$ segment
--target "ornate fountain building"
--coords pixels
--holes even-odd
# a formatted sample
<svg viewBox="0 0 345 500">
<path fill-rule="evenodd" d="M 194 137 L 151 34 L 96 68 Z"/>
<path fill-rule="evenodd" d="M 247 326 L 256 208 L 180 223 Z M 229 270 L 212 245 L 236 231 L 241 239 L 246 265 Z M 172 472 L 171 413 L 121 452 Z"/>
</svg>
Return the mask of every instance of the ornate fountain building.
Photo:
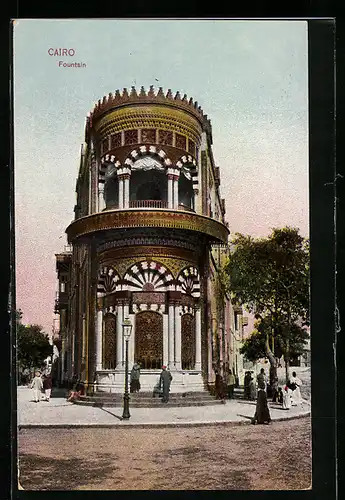
<svg viewBox="0 0 345 500">
<path fill-rule="evenodd" d="M 229 299 L 221 293 L 217 270 L 226 256 L 229 231 L 225 219 L 225 204 L 219 193 L 220 177 L 212 155 L 212 130 L 210 121 L 198 105 L 185 95 L 157 92 L 151 86 L 147 94 L 143 87 L 138 94 L 134 86 L 129 94 L 126 89 L 101 99 L 87 118 L 76 189 L 75 219 L 66 230 L 72 250 L 69 255 L 57 254 L 60 289 L 65 301 L 60 306 L 64 318 L 60 326 L 63 340 L 61 378 L 81 377 L 92 389 L 122 393 L 124 380 L 124 347 L 122 323 L 125 318 L 132 320 L 133 328 L 129 343 L 129 367 L 135 362 L 141 363 L 141 385 L 143 390 L 152 390 L 163 364 L 168 366 L 173 376 L 171 392 L 203 390 L 214 381 L 214 366 L 227 364 L 237 372 L 234 339 L 240 312 L 234 310 Z"/>
</svg>

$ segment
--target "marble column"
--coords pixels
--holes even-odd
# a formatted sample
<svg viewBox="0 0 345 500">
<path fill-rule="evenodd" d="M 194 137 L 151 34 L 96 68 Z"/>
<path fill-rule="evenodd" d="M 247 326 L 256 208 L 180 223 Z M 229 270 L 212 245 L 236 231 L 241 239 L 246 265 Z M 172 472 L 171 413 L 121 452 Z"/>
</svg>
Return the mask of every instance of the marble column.
<svg viewBox="0 0 345 500">
<path fill-rule="evenodd" d="M 102 369 L 102 351 L 103 329 L 103 312 L 102 310 L 98 310 L 96 318 L 96 371 L 98 371 Z"/>
<path fill-rule="evenodd" d="M 124 181 L 122 176 L 118 176 L 119 182 L 118 181 L 119 186 L 119 198 L 118 196 L 119 204 L 119 209 L 123 209 L 124 207 Z"/>
<path fill-rule="evenodd" d="M 122 355 L 123 345 L 122 339 L 123 335 L 122 333 L 123 311 L 123 307 L 121 303 L 118 303 L 117 307 L 116 324 L 116 368 L 122 368 L 123 359 Z"/>
<path fill-rule="evenodd" d="M 125 175 L 127 176 L 124 179 L 124 204 L 123 208 L 129 208 L 129 203 L 130 183 L 130 179 L 129 175 Z"/>
<path fill-rule="evenodd" d="M 89 200 L 88 207 L 88 214 L 90 215 L 92 212 L 92 173 L 91 166 L 90 164 L 89 171 L 89 181 L 88 198 L 89 196 L 88 202 Z"/>
<path fill-rule="evenodd" d="M 105 208 L 104 189 L 104 185 L 103 183 L 99 183 L 98 188 L 98 212 L 100 212 Z"/>
<path fill-rule="evenodd" d="M 173 185 L 173 208 L 176 209 L 178 208 L 179 201 L 178 190 L 178 181 L 179 177 L 178 176 L 174 176 Z"/>
<path fill-rule="evenodd" d="M 168 365 L 169 363 L 169 323 L 168 318 L 169 318 L 168 314 L 163 314 L 163 365 Z"/>
<path fill-rule="evenodd" d="M 174 306 L 173 304 L 169 304 L 168 315 L 168 347 L 169 345 L 168 351 L 169 353 L 168 358 L 168 362 L 170 369 L 170 370 L 175 368 L 175 350 L 174 329 Z"/>
<path fill-rule="evenodd" d="M 85 363 L 86 361 L 86 322 L 86 318 L 84 313 L 82 321 L 82 362 Z"/>
<path fill-rule="evenodd" d="M 196 334 L 195 341 L 196 350 L 195 363 L 195 370 L 201 371 L 201 313 L 200 309 L 196 309 L 195 314 L 195 336 Z"/>
<path fill-rule="evenodd" d="M 168 208 L 170 208 L 172 209 L 174 205 L 173 204 L 173 175 L 169 174 L 168 175 Z"/>
<path fill-rule="evenodd" d="M 199 189 L 194 189 L 194 211 L 197 213 L 201 213 L 201 210 L 199 208 Z"/>
<path fill-rule="evenodd" d="M 177 305 L 175 305 L 175 357 L 176 365 L 175 365 L 177 370 L 181 370 L 181 322 L 180 307 Z"/>
<path fill-rule="evenodd" d="M 62 342 L 62 346 L 60 358 L 61 361 L 59 362 L 61 363 L 60 367 L 61 371 L 60 374 L 60 378 L 61 384 L 64 380 L 64 360 L 65 354 L 64 347 L 65 349 L 64 343 L 64 339 Z"/>
</svg>

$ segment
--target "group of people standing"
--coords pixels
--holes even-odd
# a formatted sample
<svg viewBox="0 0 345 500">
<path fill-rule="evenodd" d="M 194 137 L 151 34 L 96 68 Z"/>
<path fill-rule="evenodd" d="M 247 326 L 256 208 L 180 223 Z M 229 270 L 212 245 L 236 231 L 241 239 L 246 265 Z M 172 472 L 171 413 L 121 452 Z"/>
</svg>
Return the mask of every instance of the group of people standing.
<svg viewBox="0 0 345 500">
<path fill-rule="evenodd" d="M 52 380 L 50 374 L 43 374 L 38 370 L 37 370 L 29 388 L 33 389 L 34 397 L 34 401 L 37 403 L 41 401 L 42 397 L 42 393 L 44 393 L 44 399 L 42 400 L 49 402 L 51 396 L 52 386 Z"/>
<path fill-rule="evenodd" d="M 171 371 L 163 364 L 161 373 L 157 382 L 153 389 L 153 397 L 156 397 L 157 395 L 162 398 L 162 402 L 167 403 L 169 400 L 170 387 L 172 379 Z M 140 363 L 135 363 L 132 368 L 130 375 L 130 393 L 138 393 L 141 387 L 140 382 Z"/>
<path fill-rule="evenodd" d="M 302 401 L 300 389 L 302 383 L 294 370 L 286 385 L 282 388 L 278 387 L 273 396 L 272 402 L 276 402 L 281 403 L 284 410 L 288 410 L 293 406 L 299 406 Z M 257 377 L 257 402 L 255 414 L 252 420 L 252 424 L 259 423 L 266 424 L 271 422 L 271 419 L 267 402 L 267 382 L 264 368 L 262 368 L 259 375 Z"/>
<path fill-rule="evenodd" d="M 244 399 L 251 400 L 255 400 L 257 396 L 257 394 L 256 383 L 252 371 L 247 371 L 245 372 L 244 381 Z"/>
<path fill-rule="evenodd" d="M 215 392 L 216 398 L 221 400 L 225 404 L 226 395 L 230 399 L 232 399 L 234 395 L 234 391 L 236 384 L 236 379 L 234 374 L 233 374 L 231 369 L 227 368 L 224 379 L 221 375 L 220 370 L 216 369 L 215 372 Z"/>
</svg>

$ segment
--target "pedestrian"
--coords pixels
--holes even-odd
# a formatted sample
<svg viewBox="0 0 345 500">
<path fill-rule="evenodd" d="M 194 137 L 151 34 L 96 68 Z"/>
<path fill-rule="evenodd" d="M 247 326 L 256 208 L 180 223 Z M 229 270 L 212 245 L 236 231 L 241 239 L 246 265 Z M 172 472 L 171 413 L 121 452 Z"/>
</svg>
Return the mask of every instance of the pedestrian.
<svg viewBox="0 0 345 500">
<path fill-rule="evenodd" d="M 232 374 L 232 370 L 230 369 L 228 369 L 227 380 L 227 386 L 228 398 L 231 399 L 232 399 L 234 393 L 235 379 L 234 375 Z"/>
<path fill-rule="evenodd" d="M 152 397 L 155 398 L 156 396 L 161 397 L 162 397 L 162 390 L 160 382 L 160 377 L 159 377 L 156 384 L 155 385 L 153 389 L 153 392 Z"/>
<path fill-rule="evenodd" d="M 139 392 L 140 388 L 140 366 L 138 363 L 134 363 L 130 375 L 130 392 L 133 393 Z"/>
<path fill-rule="evenodd" d="M 292 376 L 289 381 L 289 386 L 292 391 L 291 401 L 291 405 L 294 406 L 298 406 L 301 404 L 302 400 L 301 396 L 300 387 L 302 384 L 301 380 L 298 378 L 296 372 L 292 372 Z"/>
<path fill-rule="evenodd" d="M 216 368 L 215 373 L 216 376 L 215 381 L 215 386 L 216 398 L 221 400 L 222 403 L 225 403 L 225 397 L 223 385 L 223 380 L 218 370 Z"/>
<path fill-rule="evenodd" d="M 50 375 L 48 374 L 49 375 L 45 375 L 43 381 L 43 387 L 45 394 L 45 400 L 49 402 L 51 394 L 52 388 L 52 380 Z"/>
<path fill-rule="evenodd" d="M 272 393 L 272 402 L 276 402 L 277 401 L 278 391 L 278 378 L 276 373 L 274 374 L 273 372 L 271 379 L 272 377 L 272 383 L 271 387 Z"/>
<path fill-rule="evenodd" d="M 283 389 L 283 401 L 282 406 L 283 404 L 283 409 L 286 410 L 290 409 L 291 405 L 291 399 L 292 393 L 293 391 L 287 386 L 289 385 L 285 385 Z"/>
<path fill-rule="evenodd" d="M 244 399 L 250 399 L 250 392 L 249 388 L 251 377 L 251 373 L 248 371 L 245 372 L 244 381 Z"/>
<path fill-rule="evenodd" d="M 270 414 L 267 402 L 266 385 L 263 379 L 259 374 L 257 378 L 258 382 L 258 392 L 256 408 L 255 414 L 252 420 L 252 424 L 270 424 L 271 420 Z"/>
<path fill-rule="evenodd" d="M 164 364 L 162 367 L 162 371 L 160 375 L 160 386 L 162 389 L 162 394 L 163 392 L 162 398 L 162 402 L 168 403 L 169 399 L 169 394 L 171 382 L 173 377 L 172 376 L 170 372 Z"/>
<path fill-rule="evenodd" d="M 283 404 L 283 392 L 281 387 L 278 387 L 278 390 L 277 401 L 279 404 Z"/>
<path fill-rule="evenodd" d="M 257 395 L 256 386 L 254 379 L 253 375 L 252 377 L 252 372 L 248 372 L 250 376 L 249 387 L 249 399 L 253 401 L 255 401 Z"/>
<path fill-rule="evenodd" d="M 259 385 L 259 381 L 261 381 L 264 385 L 264 389 L 266 392 L 267 386 L 267 380 L 264 368 L 261 368 L 260 372 L 257 376 L 257 381 Z"/>
<path fill-rule="evenodd" d="M 41 394 L 42 388 L 43 390 L 43 385 L 41 376 L 40 371 L 37 370 L 35 373 L 35 377 L 33 379 L 30 387 L 33 389 L 34 395 L 34 400 L 36 403 L 40 401 Z"/>
</svg>

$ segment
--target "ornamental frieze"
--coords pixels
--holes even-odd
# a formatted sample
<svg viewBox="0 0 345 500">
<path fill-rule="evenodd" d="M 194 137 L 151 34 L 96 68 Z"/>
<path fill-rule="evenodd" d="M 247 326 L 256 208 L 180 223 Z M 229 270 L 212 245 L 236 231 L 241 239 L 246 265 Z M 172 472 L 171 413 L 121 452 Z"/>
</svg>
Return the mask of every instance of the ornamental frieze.
<svg viewBox="0 0 345 500">
<path fill-rule="evenodd" d="M 193 213 L 187 212 L 168 210 L 163 211 L 157 210 L 149 210 L 143 211 L 133 209 L 129 211 L 123 210 L 112 210 L 83 217 L 71 223 L 67 230 L 68 239 L 69 243 L 82 236 L 90 235 L 94 232 L 117 228 L 150 227 L 162 227 L 174 229 L 181 229 L 199 232 L 208 236 L 211 242 L 227 242 L 229 232 L 226 226 L 221 223 L 210 218 Z"/>
<path fill-rule="evenodd" d="M 99 136 L 101 140 L 114 133 L 126 130 L 142 128 L 149 129 L 160 129 L 169 131 L 173 131 L 186 136 L 199 145 L 202 129 L 198 121 L 193 117 L 182 111 L 164 106 L 151 105 L 153 106 L 141 106 L 116 109 L 100 119 L 93 127 Z"/>
<path fill-rule="evenodd" d="M 135 304 L 164 304 L 165 302 L 165 293 L 163 292 L 133 292 L 132 297 L 132 302 Z"/>
<path fill-rule="evenodd" d="M 128 246 L 130 247 L 108 249 L 101 254 L 101 261 L 104 265 L 117 266 L 121 265 L 123 261 L 133 263 L 145 258 L 158 259 L 167 265 L 173 273 L 175 268 L 177 273 L 184 267 L 197 262 L 197 257 L 196 253 L 185 249 L 179 248 L 159 246 Z M 124 259 L 124 255 L 128 255 L 128 257 Z"/>
</svg>

